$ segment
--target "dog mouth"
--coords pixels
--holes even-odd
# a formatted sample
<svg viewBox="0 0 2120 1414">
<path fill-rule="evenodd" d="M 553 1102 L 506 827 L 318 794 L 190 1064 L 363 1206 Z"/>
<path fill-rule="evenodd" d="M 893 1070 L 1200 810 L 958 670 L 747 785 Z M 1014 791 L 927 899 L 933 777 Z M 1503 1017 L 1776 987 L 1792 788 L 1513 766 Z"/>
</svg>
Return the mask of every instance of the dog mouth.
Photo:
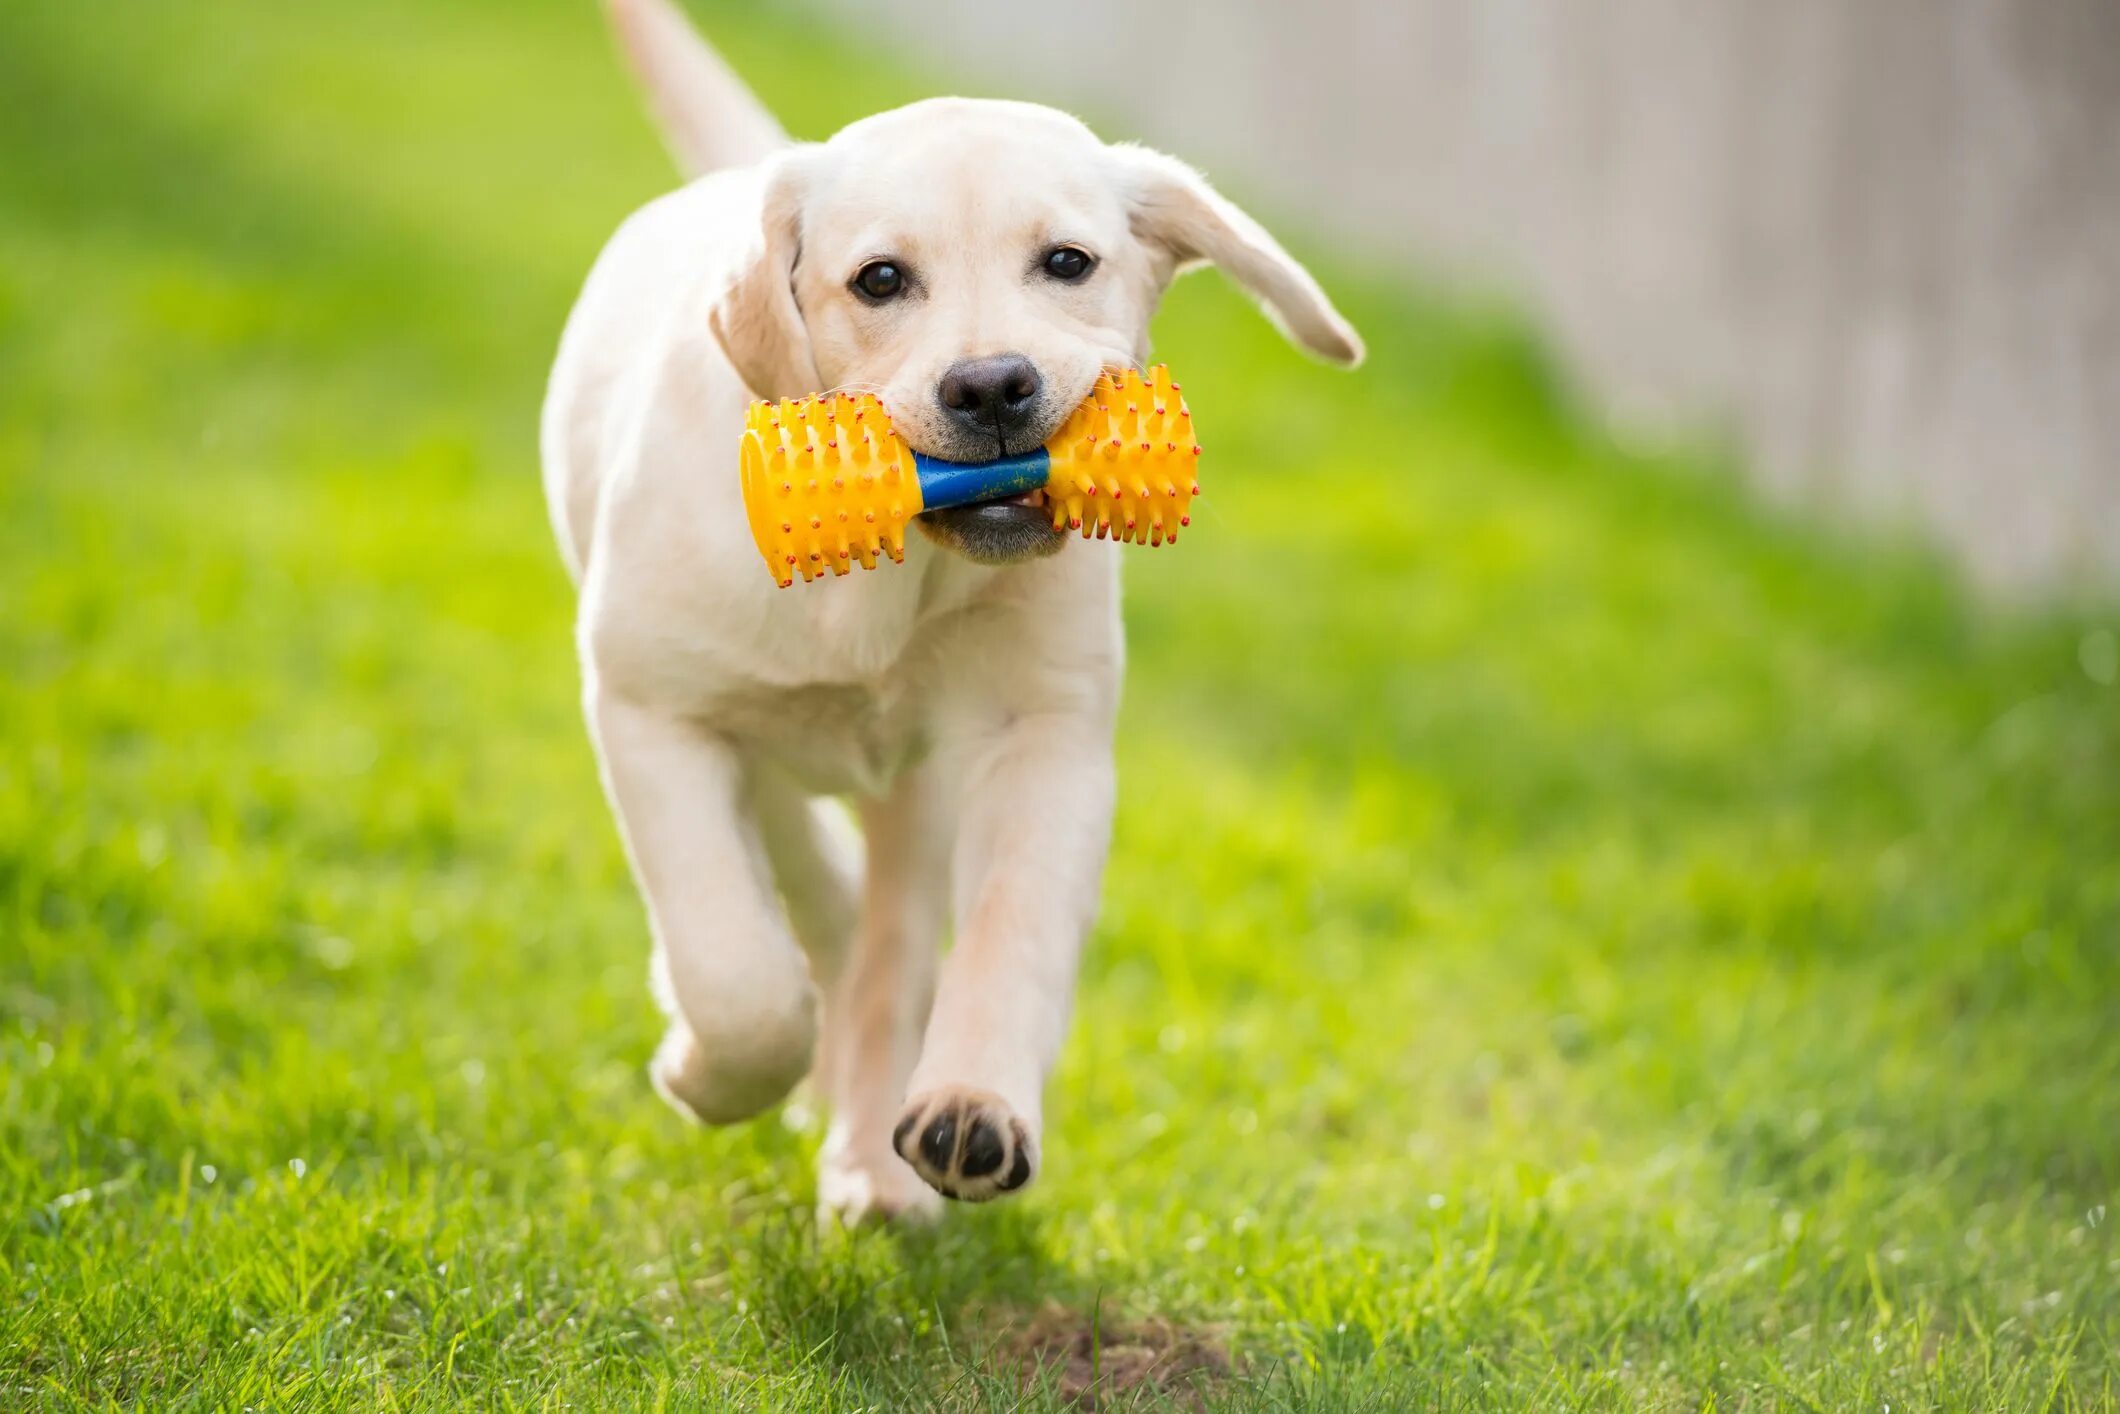
<svg viewBox="0 0 2120 1414">
<path fill-rule="evenodd" d="M 1049 501 L 1043 487 L 1031 491 L 922 513 L 914 522 L 934 542 L 979 564 L 996 567 L 1051 555 L 1059 550 L 1067 538 L 1053 527 Z"/>
<path fill-rule="evenodd" d="M 920 513 L 913 523 L 933 542 L 981 565 L 1004 566 L 1051 555 L 1061 548 L 1067 537 L 1053 528 L 1050 502 L 1044 487 Z M 968 463 L 982 463 L 1004 458 L 1025 446 L 1041 446 L 1044 439 L 1032 440 L 1036 428 L 1027 428 L 1020 434 L 996 432 L 983 446 L 966 438 L 946 437 L 931 449 L 914 440 L 915 448 L 940 459 Z"/>
<path fill-rule="evenodd" d="M 1043 511 L 1048 508 L 1049 502 L 1045 488 L 1039 487 L 1026 492 L 969 503 L 969 507 L 1004 506 L 1021 506 Z"/>
</svg>

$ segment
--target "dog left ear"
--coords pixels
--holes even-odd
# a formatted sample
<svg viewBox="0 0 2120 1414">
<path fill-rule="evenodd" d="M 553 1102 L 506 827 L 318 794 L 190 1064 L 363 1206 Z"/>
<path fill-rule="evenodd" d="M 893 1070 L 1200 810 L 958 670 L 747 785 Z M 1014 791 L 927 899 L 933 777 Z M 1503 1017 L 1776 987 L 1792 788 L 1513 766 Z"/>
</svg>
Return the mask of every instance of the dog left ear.
<svg viewBox="0 0 2120 1414">
<path fill-rule="evenodd" d="M 709 314 L 709 326 L 751 393 L 769 399 L 802 397 L 817 392 L 821 386 L 806 325 L 794 295 L 793 278 L 801 247 L 801 212 L 805 191 L 804 151 L 798 148 L 780 154 L 766 162 L 761 207 L 761 239 L 726 290 L 717 298 Z"/>
<path fill-rule="evenodd" d="M 1266 313 L 1292 342 L 1325 360 L 1350 368 L 1360 363 L 1366 351 L 1358 334 L 1334 307 L 1312 276 L 1256 221 L 1217 192 L 1198 172 L 1175 158 L 1133 145 L 1116 145 L 1112 150 L 1122 169 L 1135 235 L 1168 256 L 1172 275 L 1203 262 L 1211 262 L 1260 301 Z"/>
</svg>

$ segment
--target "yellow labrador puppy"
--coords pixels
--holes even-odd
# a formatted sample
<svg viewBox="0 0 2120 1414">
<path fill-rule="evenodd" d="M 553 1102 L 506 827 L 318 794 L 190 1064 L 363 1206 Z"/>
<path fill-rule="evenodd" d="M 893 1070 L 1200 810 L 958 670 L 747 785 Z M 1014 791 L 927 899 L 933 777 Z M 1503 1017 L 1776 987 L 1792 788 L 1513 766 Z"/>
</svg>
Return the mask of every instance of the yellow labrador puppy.
<svg viewBox="0 0 2120 1414">
<path fill-rule="evenodd" d="M 562 555 L 580 587 L 578 637 L 588 724 L 654 935 L 653 978 L 670 1025 L 650 1073 L 671 1104 L 709 1124 L 754 1116 L 811 1073 L 832 1117 L 821 1160 L 820 1201 L 846 1218 L 930 1211 L 940 1195 L 981 1201 L 1023 1189 L 1039 1168 L 1043 1084 L 1063 1039 L 1079 953 L 1098 899 L 1113 802 L 1112 735 L 1123 655 L 1115 545 L 1057 535 L 1034 496 L 925 515 L 901 565 L 781 591 L 759 565 L 741 508 L 735 450 L 748 401 L 850 387 L 877 392 L 914 448 L 948 460 L 979 461 L 1042 444 L 1109 366 L 1139 365 L 1160 291 L 1185 266 L 1212 261 L 1254 294 L 1295 342 L 1325 359 L 1353 365 L 1362 345 L 1311 278 L 1264 230 L 1173 158 L 1102 141 L 1072 117 L 1030 104 L 941 98 L 863 119 L 821 144 L 793 144 L 667 0 L 609 0 L 616 27 L 691 183 L 631 215 L 601 253 L 566 327 L 542 415 L 544 478 Z M 852 798 L 860 836 L 834 796 Z M 956 940 L 936 974 L 944 930 Z"/>
</svg>

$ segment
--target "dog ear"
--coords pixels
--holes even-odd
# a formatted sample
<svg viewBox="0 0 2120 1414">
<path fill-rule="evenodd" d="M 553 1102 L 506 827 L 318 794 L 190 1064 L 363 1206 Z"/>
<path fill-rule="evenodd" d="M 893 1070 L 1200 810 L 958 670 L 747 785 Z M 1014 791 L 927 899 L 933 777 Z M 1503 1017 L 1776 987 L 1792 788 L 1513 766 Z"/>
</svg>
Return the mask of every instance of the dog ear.
<svg viewBox="0 0 2120 1414">
<path fill-rule="evenodd" d="M 709 311 L 709 327 L 747 387 L 760 398 L 802 397 L 818 391 L 821 386 L 805 321 L 795 298 L 793 279 L 801 248 L 801 215 L 806 185 L 803 152 L 796 148 L 769 161 L 762 198 L 760 241 Z"/>
<path fill-rule="evenodd" d="M 1323 359 L 1349 368 L 1361 363 L 1364 344 L 1307 271 L 1254 219 L 1216 192 L 1198 172 L 1175 158 L 1133 145 L 1117 145 L 1113 150 L 1120 162 L 1135 235 L 1167 256 L 1170 276 L 1210 261 L 1261 302 L 1270 319 L 1292 342 Z"/>
</svg>

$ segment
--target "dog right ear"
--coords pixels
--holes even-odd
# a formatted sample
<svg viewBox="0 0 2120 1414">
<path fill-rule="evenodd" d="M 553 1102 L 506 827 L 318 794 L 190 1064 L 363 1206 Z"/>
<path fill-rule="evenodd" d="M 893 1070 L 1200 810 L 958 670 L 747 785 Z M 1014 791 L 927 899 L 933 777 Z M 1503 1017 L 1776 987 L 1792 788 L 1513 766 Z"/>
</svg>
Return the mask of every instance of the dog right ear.
<svg viewBox="0 0 2120 1414">
<path fill-rule="evenodd" d="M 793 279 L 801 248 L 801 218 L 806 186 L 806 169 L 801 148 L 777 155 L 768 162 L 761 205 L 761 240 L 709 312 L 709 327 L 747 387 L 758 397 L 769 399 L 802 397 L 817 392 L 821 386 L 806 325 L 795 297 Z"/>
</svg>

